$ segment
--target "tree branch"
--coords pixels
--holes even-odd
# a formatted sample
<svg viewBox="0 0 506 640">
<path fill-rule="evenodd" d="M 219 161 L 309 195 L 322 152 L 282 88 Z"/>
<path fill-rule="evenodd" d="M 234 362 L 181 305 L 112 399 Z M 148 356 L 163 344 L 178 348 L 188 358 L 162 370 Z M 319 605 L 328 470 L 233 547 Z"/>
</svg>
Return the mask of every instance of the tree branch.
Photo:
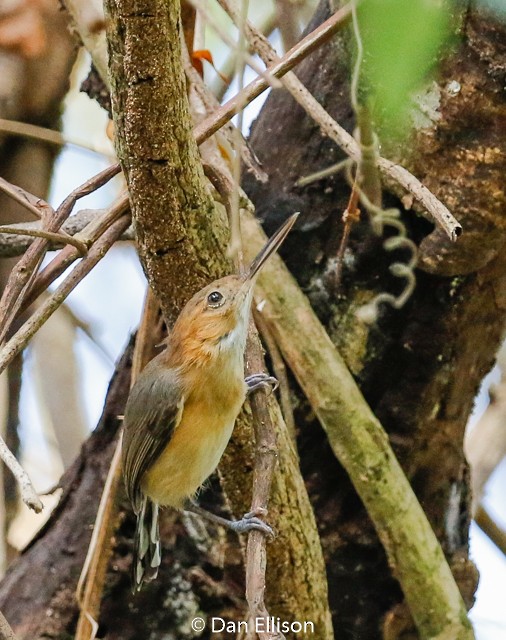
<svg viewBox="0 0 506 640">
<path fill-rule="evenodd" d="M 31 228 L 26 225 L 20 224 L 17 228 L 13 229 L 6 225 L 0 225 L 0 234 L 10 234 L 43 238 L 51 242 L 64 245 L 67 244 L 71 245 L 78 250 L 79 254 L 83 257 L 87 252 L 88 248 L 85 244 L 76 238 L 60 233 L 54 233 L 35 228 Z"/>
<path fill-rule="evenodd" d="M 14 267 L 2 295 L 0 302 L 0 343 L 4 340 L 17 313 L 20 309 L 34 279 L 36 271 L 42 260 L 48 248 L 48 240 L 39 237 L 31 245 L 23 257 Z M 72 192 L 55 211 L 51 209 L 49 214 L 43 221 L 43 229 L 50 232 L 57 232 L 70 214 L 77 200 L 94 191 L 105 184 L 120 171 L 119 165 L 113 165 L 94 176 Z"/>
<path fill-rule="evenodd" d="M 37 513 L 41 512 L 43 508 L 43 505 L 37 494 L 27 473 L 21 466 L 4 441 L 0 436 L 0 457 L 13 474 L 21 490 L 21 498 L 26 505 Z"/>
<path fill-rule="evenodd" d="M 0 349 L 0 372 L 4 371 L 17 354 L 21 352 L 38 329 L 63 302 L 80 281 L 85 277 L 104 256 L 117 239 L 126 229 L 130 223 L 130 216 L 123 216 L 112 225 L 90 249 L 87 255 L 55 291 L 32 315 L 8 342 Z"/>
<path fill-rule="evenodd" d="M 251 396 L 250 403 L 252 409 L 255 438 L 255 464 L 253 476 L 253 483 L 251 513 L 267 514 L 272 482 L 277 458 L 277 447 L 275 431 L 270 417 L 266 390 L 260 390 Z M 258 531 L 251 531 L 248 536 L 246 563 L 246 597 L 249 609 L 249 617 L 252 624 L 258 619 L 263 618 L 266 622 L 270 618 L 265 602 L 267 557 L 266 546 L 266 535 Z M 249 375 L 265 370 L 265 364 L 262 354 L 262 349 L 254 322 L 250 321 L 247 349 L 246 372 Z M 261 640 L 272 640 L 273 634 L 259 630 L 258 635 Z M 273 636 L 284 639 L 284 634 Z"/>
<path fill-rule="evenodd" d="M 3 231 L 0 231 L 0 257 L 15 257 L 23 254 L 30 246 L 33 242 L 33 238 L 38 236 L 36 234 L 41 228 L 41 224 L 39 220 L 34 222 L 16 223 L 2 226 Z M 62 248 L 65 244 L 68 236 L 74 236 L 82 232 L 93 220 L 97 220 L 104 214 L 104 210 L 82 209 L 72 216 L 62 225 L 61 230 L 67 235 L 63 237 L 57 236 L 54 241 L 49 244 L 48 251 L 53 251 Z M 121 240 L 130 241 L 134 240 L 133 230 L 129 229 L 122 235 Z M 123 212 L 127 210 L 127 206 L 123 206 Z M 31 234 L 26 236 L 26 230 Z"/>
<path fill-rule="evenodd" d="M 139 240 L 139 252 L 152 287 L 158 297 L 169 324 L 194 292 L 212 279 L 230 272 L 230 265 L 225 256 L 227 234 L 225 214 L 216 208 L 208 196 L 188 112 L 184 79 L 179 47 L 166 44 L 179 42 L 177 3 L 149 0 L 140 17 L 133 2 L 106 2 L 112 85 L 113 110 L 116 126 L 118 153 L 129 185 L 132 208 Z M 269 405 L 280 446 L 280 468 L 276 468 L 273 517 L 279 536 L 269 547 L 270 557 L 279 561 L 270 564 L 268 592 L 269 607 L 290 619 L 312 619 L 325 637 L 331 637 L 332 631 L 328 607 L 325 569 L 314 517 L 298 466 L 298 462 L 278 409 Z M 246 422 L 243 416 L 236 426 L 232 442 L 221 465 L 224 489 L 232 504 L 234 513 L 244 512 L 250 493 L 250 477 L 243 472 L 251 464 L 252 444 L 250 420 Z M 293 582 L 301 578 L 301 587 L 293 594 Z M 241 440 L 242 446 L 234 447 Z"/>
<path fill-rule="evenodd" d="M 375 526 L 396 575 L 400 582 L 422 638 L 434 638 L 445 633 L 454 640 L 468 640 L 474 637 L 465 606 L 440 546 L 414 493 L 396 459 L 380 424 L 365 401 L 346 366 L 315 315 L 310 305 L 279 257 L 274 257 L 264 268 L 258 279 L 257 292 L 265 301 L 262 310 L 283 354 L 325 430 L 334 453 L 347 471 Z M 243 223 L 247 239 L 245 247 L 248 258 L 252 257 L 266 239 L 255 220 L 248 215 Z"/>
<path fill-rule="evenodd" d="M 462 232 L 462 227 L 445 206 L 407 170 L 386 159 L 379 157 L 377 160 L 379 169 L 384 178 L 388 180 L 389 186 L 392 190 L 392 180 L 395 184 L 394 193 L 399 186 L 411 193 L 422 205 L 454 242 Z M 361 153 L 359 145 L 350 134 L 337 123 L 326 111 L 297 78 L 293 73 L 287 73 L 282 81 L 284 86 L 290 93 L 296 101 L 320 127 L 323 133 L 331 139 L 344 150 L 347 155 L 357 163 L 360 159 Z M 271 44 L 249 21 L 245 28 L 245 34 L 252 49 L 256 51 L 266 65 L 278 64 L 280 60 Z M 237 25 L 239 18 L 239 14 L 236 4 L 231 0 L 217 0 Z M 342 11 L 347 8 L 351 13 L 352 1 Z"/>
<path fill-rule="evenodd" d="M 107 1 L 105 5 L 107 17 L 107 32 L 111 70 L 113 115 L 117 133 L 116 140 L 117 151 L 129 188 L 132 212 L 136 226 L 139 254 L 149 280 L 159 298 L 164 314 L 168 320 L 174 320 L 191 293 L 205 285 L 209 280 L 223 275 L 229 271 L 229 263 L 224 258 L 227 241 L 223 220 L 215 211 L 213 202 L 206 188 L 197 147 L 191 134 L 192 126 L 186 98 L 186 87 L 179 43 L 179 3 L 166 3 L 161 0 L 148 0 L 140 16 L 133 0 Z M 178 279 L 170 278 L 177 272 Z"/>
</svg>

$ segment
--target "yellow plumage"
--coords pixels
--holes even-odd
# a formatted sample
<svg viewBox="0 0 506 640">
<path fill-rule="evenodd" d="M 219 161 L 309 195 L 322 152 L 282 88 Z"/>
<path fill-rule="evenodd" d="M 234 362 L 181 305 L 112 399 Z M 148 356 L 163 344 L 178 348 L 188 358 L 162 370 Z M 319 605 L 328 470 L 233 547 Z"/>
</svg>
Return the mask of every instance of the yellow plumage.
<svg viewBox="0 0 506 640">
<path fill-rule="evenodd" d="M 186 500 L 194 496 L 198 489 L 215 470 L 231 436 L 236 418 L 245 399 L 248 386 L 244 379 L 244 355 L 253 288 L 257 273 L 270 255 L 276 250 L 294 223 L 297 213 L 278 230 L 254 260 L 247 274 L 229 276 L 216 281 L 195 294 L 184 307 L 167 340 L 167 349 L 147 365 L 132 388 L 125 410 L 122 457 L 126 491 L 137 515 L 134 556 L 134 583 L 137 590 L 145 580 L 156 577 L 161 558 L 158 524 L 158 506 L 183 507 Z M 250 525 L 265 531 L 265 523 L 256 522 Z M 260 373 L 260 383 L 269 376 Z"/>
</svg>

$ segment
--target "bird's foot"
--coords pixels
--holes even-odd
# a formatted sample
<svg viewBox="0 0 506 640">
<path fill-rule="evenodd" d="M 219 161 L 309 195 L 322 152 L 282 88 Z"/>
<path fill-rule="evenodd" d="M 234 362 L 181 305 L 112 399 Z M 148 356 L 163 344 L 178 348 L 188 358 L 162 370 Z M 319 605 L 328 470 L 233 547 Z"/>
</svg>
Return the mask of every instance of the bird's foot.
<svg viewBox="0 0 506 640">
<path fill-rule="evenodd" d="M 256 374 L 253 374 L 244 378 L 248 388 L 247 393 L 249 395 L 253 392 L 261 388 L 266 389 L 270 393 L 276 390 L 279 385 L 279 383 L 276 378 L 265 373 L 260 373 Z"/>
<path fill-rule="evenodd" d="M 259 531 L 273 538 L 275 534 L 272 528 L 257 515 L 266 515 L 266 511 L 262 509 L 263 510 L 256 510 L 245 514 L 242 519 L 235 521 L 229 521 L 231 530 L 235 531 L 238 533 L 246 533 L 253 530 Z"/>
<path fill-rule="evenodd" d="M 252 530 L 257 530 L 271 537 L 275 537 L 273 529 L 258 516 L 267 514 L 265 510 L 259 509 L 245 514 L 242 519 L 235 521 L 218 516 L 204 509 L 191 500 L 185 507 L 185 510 L 196 514 L 214 523 L 225 527 L 237 533 L 247 533 Z"/>
</svg>

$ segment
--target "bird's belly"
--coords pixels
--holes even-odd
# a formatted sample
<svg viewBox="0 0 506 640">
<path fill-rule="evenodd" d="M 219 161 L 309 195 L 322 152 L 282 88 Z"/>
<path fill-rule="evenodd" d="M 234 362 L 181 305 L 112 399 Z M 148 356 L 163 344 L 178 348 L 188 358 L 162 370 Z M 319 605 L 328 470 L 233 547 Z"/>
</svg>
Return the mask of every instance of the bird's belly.
<svg viewBox="0 0 506 640">
<path fill-rule="evenodd" d="M 187 498 L 191 497 L 216 468 L 231 436 L 237 414 L 241 405 L 235 410 L 209 416 L 201 411 L 193 410 L 191 406 L 185 406 L 181 421 L 175 430 L 169 443 L 160 456 L 143 476 L 141 486 L 144 493 L 160 505 L 171 506 L 178 508 L 182 506 Z"/>
</svg>

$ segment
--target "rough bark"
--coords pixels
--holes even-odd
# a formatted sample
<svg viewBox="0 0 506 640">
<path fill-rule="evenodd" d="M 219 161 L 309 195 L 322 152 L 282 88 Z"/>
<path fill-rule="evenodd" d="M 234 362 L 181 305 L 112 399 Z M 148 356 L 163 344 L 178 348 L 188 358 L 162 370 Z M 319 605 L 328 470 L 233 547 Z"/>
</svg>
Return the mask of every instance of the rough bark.
<svg viewBox="0 0 506 640">
<path fill-rule="evenodd" d="M 169 321 L 200 284 L 229 270 L 224 255 L 224 226 L 205 191 L 184 99 L 184 84 L 176 47 L 166 47 L 168 39 L 177 32 L 177 16 L 173 4 L 159 3 L 157 8 L 117 15 L 109 22 L 112 44 L 111 54 L 117 130 L 125 146 L 119 148 L 133 196 L 132 207 L 140 240 L 140 251 L 148 276 L 161 298 L 165 314 Z M 111 638 L 137 638 L 152 634 L 165 635 L 169 627 L 176 638 L 195 637 L 189 622 L 198 613 L 221 616 L 237 622 L 245 616 L 242 559 L 236 537 L 230 544 L 222 531 L 205 527 L 191 518 L 185 520 L 186 535 L 182 523 L 167 513 L 161 531 L 172 552 L 166 550 L 160 578 L 132 602 L 130 594 L 129 570 L 133 520 L 122 513 L 105 594 L 99 636 Z M 113 445 L 99 440 L 92 466 L 101 470 L 90 487 L 91 479 L 83 472 L 78 483 L 72 484 L 53 519 L 7 577 L 2 605 L 20 637 L 63 637 L 72 632 L 76 617 L 74 590 L 88 541 L 88 535 Z M 269 555 L 280 560 L 272 566 L 270 591 L 275 604 L 272 613 L 293 619 L 302 615 L 313 621 L 322 635 L 330 637 L 324 565 L 311 509 L 297 466 L 297 458 L 291 446 L 282 456 L 283 465 L 274 479 L 276 501 L 284 517 L 275 522 L 280 534 Z M 230 466 L 243 471 L 253 452 L 249 428 L 242 422 L 243 450 Z M 122 412 L 122 407 L 109 401 L 102 421 L 106 423 Z M 242 512 L 248 507 L 247 491 L 233 495 L 231 502 Z M 147 70 L 129 66 L 139 53 L 157 68 Z M 35 562 L 41 567 L 40 580 L 31 580 L 30 568 Z M 33 597 L 40 606 L 40 616 L 25 604 Z M 49 564 L 53 569 L 54 579 L 41 586 Z M 88 492 L 87 510 L 76 507 L 83 499 L 81 491 Z M 68 552 L 71 522 L 79 535 L 72 531 L 74 547 Z M 273 409 L 284 445 L 279 409 Z M 123 107 L 129 112 L 137 129 L 123 117 Z M 124 381 L 118 394 L 124 400 L 128 385 Z M 300 576 L 301 590 L 292 590 L 295 578 Z M 160 51 L 169 51 L 160 64 Z M 147 49 L 140 47 L 140 39 L 144 39 Z M 95 435 L 85 449 L 94 446 Z M 171 112 L 177 127 L 166 115 Z M 49 623 L 43 613 L 50 610 Z M 115 38 L 119 31 L 125 40 Z"/>
<path fill-rule="evenodd" d="M 116 130 L 115 146 L 129 186 L 133 220 L 136 226 L 138 251 L 148 279 L 159 299 L 166 318 L 172 321 L 192 293 L 213 279 L 230 272 L 230 263 L 224 258 L 227 239 L 224 220 L 220 219 L 205 184 L 197 147 L 191 134 L 192 124 L 186 98 L 186 87 L 179 46 L 179 2 L 167 3 L 154 0 L 143 3 L 140 9 L 137 2 L 106 1 L 107 25 L 113 112 Z"/>
<path fill-rule="evenodd" d="M 281 351 L 302 389 L 327 436 L 332 450 L 347 472 L 374 525 L 393 572 L 399 582 L 421 637 L 432 638 L 447 635 L 455 640 L 474 638 L 464 603 L 438 541 L 397 460 L 381 425 L 365 401 L 348 369 L 312 309 L 308 300 L 300 290 L 279 257 L 275 255 L 257 279 L 257 293 L 263 301 L 262 315 L 271 327 Z M 249 218 L 243 225 L 248 232 L 247 256 L 253 255 L 263 243 L 262 235 L 254 232 L 255 223 Z"/>
<path fill-rule="evenodd" d="M 251 142 L 271 180 L 264 186 L 247 177 L 245 187 L 269 230 L 295 209 L 303 211 L 305 231 L 293 236 L 283 252 L 358 382 L 370 404 L 383 425 L 455 569 L 466 601 L 471 602 L 476 574 L 467 559 L 469 511 L 467 469 L 462 450 L 463 433 L 477 388 L 493 361 L 504 332 L 505 261 L 501 250 L 505 240 L 502 184 L 506 151 L 504 136 L 506 109 L 502 88 L 506 69 L 503 50 L 504 28 L 475 14 L 468 14 L 459 45 L 444 63 L 437 81 L 440 93 L 440 118 L 416 135 L 413 153 L 403 161 L 457 215 L 465 230 L 462 239 L 453 246 L 437 232 L 430 234 L 430 225 L 390 197 L 386 201 L 400 207 L 411 237 L 423 244 L 417 288 L 408 305 L 398 312 L 384 307 L 378 324 L 369 329 L 355 319 L 355 310 L 379 291 L 394 290 L 398 285 L 386 270 L 391 258 L 373 237 L 365 219 L 353 230 L 340 291 L 335 297 L 330 290 L 331 265 L 341 235 L 340 217 L 350 190 L 338 175 L 300 190 L 293 185 L 298 178 L 335 161 L 340 155 L 330 142 L 319 137 L 315 127 L 285 93 L 273 91 L 252 130 Z M 318 425 L 307 419 L 303 403 L 297 412 L 301 461 L 321 531 L 326 557 L 335 627 L 341 638 L 379 637 L 383 618 L 401 596 L 386 566 L 384 555 L 364 511 L 332 455 Z M 348 73 L 342 56 L 343 43 L 333 42 L 299 66 L 296 74 L 336 118 L 352 130 L 352 112 L 348 99 Z M 452 79 L 461 83 L 460 93 L 454 97 L 446 87 Z"/>
<path fill-rule="evenodd" d="M 75 590 L 90 538 L 98 504 L 94 496 L 100 495 L 114 448 L 115 437 L 120 423 L 118 416 L 122 414 L 129 387 L 130 363 L 131 352 L 128 350 L 112 380 L 101 420 L 93 435 L 83 446 L 80 456 L 62 478 L 63 495 L 50 520 L 10 569 L 0 586 L 0 608 L 14 629 L 18 638 L 64 637 L 70 633 L 76 618 Z"/>
<path fill-rule="evenodd" d="M 127 178 L 138 240 L 139 253 L 151 285 L 159 298 L 166 318 L 170 321 L 194 292 L 214 277 L 230 272 L 230 263 L 225 258 L 226 225 L 222 215 L 212 202 L 205 183 L 185 97 L 185 83 L 179 47 L 179 10 L 177 3 L 145 2 L 140 12 L 135 2 L 107 2 L 109 50 L 113 112 L 116 126 L 118 154 Z M 328 613 L 325 571 L 314 520 L 298 467 L 297 457 L 290 443 L 279 409 L 274 403 L 271 410 L 277 431 L 280 463 L 276 469 L 273 487 L 273 504 L 283 507 L 272 518 L 279 535 L 269 547 L 268 589 L 270 597 L 267 604 L 272 614 L 290 620 L 311 619 L 322 634 L 331 637 L 332 631 Z M 252 468 L 253 444 L 249 420 L 244 415 L 236 428 L 232 451 L 221 466 L 224 487 L 233 513 L 241 515 L 249 509 L 249 488 L 238 476 L 251 480 L 243 470 Z M 300 580 L 300 589 L 293 590 L 294 580 Z"/>
<path fill-rule="evenodd" d="M 338 154 L 284 93 L 271 96 L 253 131 L 253 146 L 273 178 L 267 186 L 247 185 L 269 227 L 277 226 L 277 217 L 302 208 L 306 215 L 304 230 L 293 236 L 284 252 L 381 421 L 389 430 L 390 438 L 454 566 L 466 596 L 471 597 L 475 579 L 467 560 L 467 479 L 461 444 L 464 425 L 479 381 L 492 362 L 496 345 L 502 336 L 506 278 L 500 250 L 503 240 L 500 209 L 496 202 L 500 188 L 500 167 L 504 165 L 504 100 L 501 91 L 505 67 L 500 58 L 500 31 L 485 20 L 469 19 L 463 43 L 445 65 L 439 84 L 443 89 L 450 79 L 461 78 L 463 100 L 443 95 L 442 120 L 434 124 L 433 133 L 420 132 L 417 154 L 410 158 L 411 167 L 460 217 L 466 232 L 478 226 L 477 244 L 463 256 L 457 276 L 419 271 L 417 290 L 406 308 L 399 311 L 384 310 L 378 325 L 368 330 L 356 321 L 353 311 L 376 292 L 397 286 L 386 270 L 390 259 L 372 239 L 366 220 L 354 230 L 340 297 L 333 297 L 325 288 L 327 259 L 334 256 L 339 237 L 339 218 L 349 191 L 337 177 L 297 192 L 291 185 L 302 174 L 335 161 Z M 238 620 L 244 615 L 242 561 L 237 541 L 188 519 L 191 535 L 167 514 L 162 527 L 167 546 L 160 578 L 132 601 L 127 598 L 133 521 L 129 516 L 120 521 L 98 636 L 121 639 L 168 635 L 182 639 L 195 637 L 188 623 L 198 612 Z M 324 435 L 299 394 L 296 403 L 299 452 L 324 547 L 336 635 L 343 640 L 381 637 L 381 626 L 386 619 L 388 638 L 398 637 L 411 623 L 399 605 L 402 596 L 365 512 L 330 449 Z M 48 636 L 64 638 L 72 633 L 76 613 L 73 594 L 95 510 L 89 496 L 98 495 L 114 437 L 101 428 L 86 446 L 79 466 L 66 478 L 71 485 L 63 504 L 41 535 L 12 570 L 0 589 L 0 607 L 21 638 Z M 342 42 L 314 54 L 297 73 L 340 121 L 352 127 L 345 70 L 335 61 L 346 51 Z M 150 174 L 160 181 L 159 199 L 146 199 L 146 206 L 157 207 L 163 222 L 154 231 L 164 234 L 172 218 L 161 185 L 172 178 L 162 175 L 170 161 L 147 150 L 138 179 Z M 174 244 L 185 247 L 187 241 L 175 233 L 161 245 L 144 245 L 154 282 L 162 272 L 160 264 L 178 265 L 169 255 Z M 244 502 L 251 463 L 238 470 L 230 464 L 229 496 L 237 508 Z M 412 237 L 419 241 L 429 237 L 430 225 L 410 212 L 402 213 Z M 116 392 L 121 400 L 109 400 L 102 424 L 112 426 L 127 390 L 126 377 Z M 477 265 L 468 263 L 490 239 L 497 247 Z M 479 165 L 481 183 L 464 179 L 479 158 L 494 158 Z M 146 90 L 155 80 L 135 74 L 130 85 Z M 241 437 L 234 442 L 238 456 L 248 444 L 249 432 L 240 430 Z M 196 275 L 196 283 L 216 274 L 211 268 Z M 460 165 L 450 181 L 446 180 L 459 152 Z M 480 213 L 486 212 L 485 224 L 478 225 L 478 209 L 470 203 L 479 202 Z M 475 112 L 488 124 L 487 128 L 475 127 Z M 292 561 L 286 549 L 276 557 L 285 564 Z M 164 307 L 168 316 L 175 310 L 167 294 Z M 436 249 L 426 242 L 423 255 L 434 256 Z M 291 488 L 274 505 L 294 497 Z M 179 297 L 191 276 L 185 270 Z M 280 610 L 284 610 L 284 587 L 280 589 Z M 199 247 L 209 246 L 207 236 L 201 243 L 193 237 Z M 455 251 L 465 251 L 459 240 Z M 34 575 L 33 566 L 43 567 Z"/>
</svg>

